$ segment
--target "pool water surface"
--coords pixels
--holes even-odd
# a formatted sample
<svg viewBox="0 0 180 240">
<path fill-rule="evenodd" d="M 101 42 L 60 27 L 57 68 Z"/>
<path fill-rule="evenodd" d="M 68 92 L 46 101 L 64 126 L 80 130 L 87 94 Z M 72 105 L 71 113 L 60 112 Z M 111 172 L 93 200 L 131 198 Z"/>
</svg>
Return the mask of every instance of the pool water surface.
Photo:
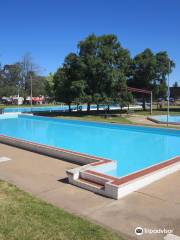
<svg viewBox="0 0 180 240">
<path fill-rule="evenodd" d="M 18 115 L 18 117 L 7 119 L 0 119 L 0 135 L 3 135 L 40 144 L 44 144 L 49 146 L 62 148 L 69 150 L 116 161 L 113 167 L 105 168 L 101 167 L 97 168 L 97 171 L 116 177 L 122 177 L 151 166 L 173 158 L 180 155 L 180 130 L 158 129 L 154 128 L 120 125 L 116 125 L 105 123 L 97 123 L 73 120 L 67 120 L 50 118 L 33 116 Z"/>
</svg>

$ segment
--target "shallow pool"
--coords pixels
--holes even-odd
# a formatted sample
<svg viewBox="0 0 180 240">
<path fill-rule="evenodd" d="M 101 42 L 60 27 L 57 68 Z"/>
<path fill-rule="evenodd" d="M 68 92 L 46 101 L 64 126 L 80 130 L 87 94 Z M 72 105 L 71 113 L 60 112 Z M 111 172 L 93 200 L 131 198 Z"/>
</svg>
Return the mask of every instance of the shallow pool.
<svg viewBox="0 0 180 240">
<path fill-rule="evenodd" d="M 31 116 L 19 115 L 20 116 L 8 119 L 0 119 L 0 135 L 4 135 L 41 144 L 62 148 L 99 157 L 115 160 L 114 167 L 96 169 L 99 171 L 106 174 L 119 177 L 124 176 L 137 171 L 180 155 L 180 131 L 176 130 L 150 128 L 146 127 L 141 127 L 121 125 L 117 125 L 102 123 L 96 123 L 81 121 L 57 119 Z"/>
<path fill-rule="evenodd" d="M 169 123 L 176 124 L 180 124 L 180 114 L 178 117 L 177 115 L 173 116 L 168 116 L 167 118 L 167 115 L 161 115 L 157 116 L 153 116 L 149 118 L 152 120 L 159 121 L 161 123 L 167 123 L 167 120 Z"/>
</svg>

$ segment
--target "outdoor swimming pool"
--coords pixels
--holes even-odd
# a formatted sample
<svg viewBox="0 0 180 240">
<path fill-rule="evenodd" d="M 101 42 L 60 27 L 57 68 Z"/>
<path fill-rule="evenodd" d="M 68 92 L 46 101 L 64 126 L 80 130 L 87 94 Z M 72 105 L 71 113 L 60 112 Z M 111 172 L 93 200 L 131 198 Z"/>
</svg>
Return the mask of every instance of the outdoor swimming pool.
<svg viewBox="0 0 180 240">
<path fill-rule="evenodd" d="M 49 112 L 64 111 L 68 111 L 69 109 L 70 108 L 66 105 L 61 105 L 63 106 L 50 106 L 34 107 L 28 107 L 10 108 L 5 108 L 4 111 L 5 113 L 18 112 L 22 113 L 33 112 Z M 72 111 L 77 109 L 77 106 L 75 105 L 71 105 L 71 109 Z M 95 105 L 91 105 L 91 110 L 96 110 L 97 108 L 97 106 Z M 82 110 L 86 110 L 87 108 L 87 106 L 85 105 L 81 105 L 83 106 L 80 106 Z M 103 108 L 108 107 L 104 105 L 101 105 L 98 107 Z M 118 108 L 120 107 L 117 105 L 112 105 L 111 108 L 115 107 Z"/>
<path fill-rule="evenodd" d="M 20 106 L 19 108 L 15 107 L 4 108 L 4 112 L 7 113 L 13 113 L 17 112 L 22 113 L 26 113 L 33 112 L 31 113 L 42 112 L 62 112 L 67 111 L 69 110 L 69 106 L 65 105 L 61 105 L 57 106 L 51 106 L 33 107 L 22 107 Z M 114 104 L 109 106 L 111 110 L 114 109 L 120 109 L 120 107 L 118 104 Z M 130 109 L 142 109 L 142 106 L 140 105 L 129 106 Z M 107 105 L 100 104 L 99 107 L 100 111 L 101 110 L 107 109 Z M 82 105 L 78 107 L 83 111 L 84 111 L 87 109 L 87 105 Z M 93 103 L 90 107 L 90 110 L 97 110 L 97 105 L 93 105 Z M 71 105 L 71 109 L 72 111 L 77 110 L 77 106 L 75 105 Z M 122 109 L 126 109 L 129 107 L 125 107 Z"/>
<path fill-rule="evenodd" d="M 33 112 L 46 112 L 44 111 L 48 112 L 61 111 L 66 111 L 70 108 L 66 105 L 61 105 L 63 106 L 50 106 L 34 107 L 22 107 L 16 108 L 18 107 L 14 108 L 14 107 L 9 108 L 5 108 L 4 111 L 5 113 L 18 112 L 22 113 Z M 71 108 L 73 110 L 77 107 L 74 105 L 72 105 Z M 95 106 L 91 106 L 91 109 L 95 109 Z M 82 109 L 85 109 L 85 107 L 87 108 L 86 106 L 82 106 Z"/>
<path fill-rule="evenodd" d="M 176 124 L 179 125 L 180 123 L 180 116 L 168 116 L 168 117 L 167 119 L 167 115 L 162 115 L 158 116 L 153 116 L 148 118 L 153 121 L 154 120 L 156 122 L 163 123 L 167 123 L 167 121 L 172 124 Z"/>
<path fill-rule="evenodd" d="M 118 177 L 125 176 L 151 166 L 162 162 L 180 155 L 180 131 L 176 130 L 150 128 L 146 127 L 141 127 L 121 125 L 117 125 L 102 123 L 85 122 L 81 121 L 57 119 L 31 116 L 20 115 L 13 118 L 7 119 L 0 119 L 0 135 L 8 136 L 14 138 L 64 149 L 107 159 L 114 160 L 116 164 L 115 163 L 113 168 L 97 167 L 97 171 L 111 176 Z"/>
</svg>

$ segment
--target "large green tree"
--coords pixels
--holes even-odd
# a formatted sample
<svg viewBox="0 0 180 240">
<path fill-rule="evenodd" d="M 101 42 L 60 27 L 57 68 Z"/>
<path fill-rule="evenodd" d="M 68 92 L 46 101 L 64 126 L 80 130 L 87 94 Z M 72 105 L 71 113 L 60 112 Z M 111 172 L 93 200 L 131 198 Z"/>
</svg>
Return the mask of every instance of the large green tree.
<svg viewBox="0 0 180 240">
<path fill-rule="evenodd" d="M 167 86 L 166 84 L 167 74 L 171 73 L 172 70 L 175 66 L 174 62 L 169 58 L 167 53 L 165 52 L 159 52 L 155 54 L 149 49 L 145 49 L 143 52 L 135 56 L 132 62 L 131 67 L 131 74 L 129 78 L 128 84 L 131 86 L 139 88 L 148 90 L 152 90 L 154 94 L 154 97 L 165 97 L 167 93 Z M 145 107 L 145 96 L 143 96 L 144 104 Z"/>
<path fill-rule="evenodd" d="M 0 97 L 7 96 L 17 95 L 18 91 L 18 89 L 21 83 L 20 79 L 21 69 L 20 65 L 18 63 L 16 64 L 8 64 L 3 66 L 0 70 Z"/>
<path fill-rule="evenodd" d="M 32 77 L 33 95 L 33 96 L 46 95 L 50 94 L 47 88 L 48 83 L 46 78 L 38 75 L 35 66 L 32 61 L 30 57 L 30 55 L 25 55 L 21 61 L 14 64 L 7 64 L 3 66 L 0 67 L 0 97 L 6 96 L 6 97 L 18 95 L 25 97 L 30 95 L 31 89 L 30 91 L 31 85 L 31 79 Z"/>
<path fill-rule="evenodd" d="M 131 61 L 130 56 L 128 50 L 123 48 L 119 42 L 116 36 L 112 34 L 108 35 L 97 36 L 94 33 L 78 43 L 78 54 L 70 53 L 65 59 L 63 66 L 58 69 L 54 76 L 54 86 L 56 98 L 68 104 L 69 105 L 73 102 L 86 102 L 88 106 L 87 110 L 90 110 L 90 104 L 96 102 L 97 106 L 102 102 L 109 102 L 116 99 L 122 100 L 123 96 L 128 94 L 121 85 L 125 86 L 126 89 L 127 85 L 126 83 L 127 79 L 127 74 L 129 70 L 129 66 Z M 115 95 L 119 94 L 117 90 L 121 86 L 121 91 L 123 91 L 122 98 L 117 97 Z"/>
<path fill-rule="evenodd" d="M 49 74 L 46 78 L 45 91 L 46 89 L 46 95 L 52 99 L 54 99 L 54 77 L 53 73 L 49 73 Z"/>
<path fill-rule="evenodd" d="M 125 79 L 124 83 L 126 86 L 126 76 L 129 69 L 130 58 L 129 51 L 123 48 L 115 35 L 112 34 L 99 36 L 99 37 L 93 34 L 89 36 L 84 40 L 79 42 L 78 46 L 79 50 L 79 55 L 83 62 L 85 67 L 84 70 L 85 70 L 84 79 L 86 83 L 86 89 L 85 89 L 87 100 L 88 105 L 88 109 L 90 108 L 90 104 L 95 102 L 97 105 L 101 102 L 105 102 L 114 95 L 118 91 L 114 91 L 114 86 L 122 83 L 121 79 Z"/>
<path fill-rule="evenodd" d="M 153 91 L 157 91 L 157 95 L 154 96 L 156 97 L 166 97 L 167 95 L 167 75 L 170 74 L 175 66 L 175 64 L 169 57 L 167 53 L 168 52 L 163 51 L 162 53 L 162 51 L 155 54 L 156 63 L 155 72 L 155 78 L 153 81 Z M 157 90 L 156 88 L 157 86 Z"/>
<path fill-rule="evenodd" d="M 70 109 L 71 103 L 76 101 L 78 103 L 83 100 L 84 96 L 85 83 L 82 78 L 83 74 L 83 73 L 82 69 L 83 65 L 80 58 L 75 54 L 74 53 L 70 53 L 65 59 L 63 66 L 59 68 L 55 74 L 54 75 L 54 90 L 56 99 L 69 105 L 69 109 Z"/>
<path fill-rule="evenodd" d="M 47 86 L 47 82 L 46 77 L 37 75 L 34 73 L 28 73 L 32 75 L 26 80 L 26 96 L 29 96 L 31 92 L 31 79 L 32 81 L 32 94 L 34 97 L 41 96 L 47 96 L 48 94 L 46 87 Z"/>
<path fill-rule="evenodd" d="M 148 90 L 152 89 L 153 80 L 154 80 L 156 76 L 155 72 L 156 64 L 156 60 L 154 55 L 150 49 L 145 49 L 143 52 L 135 56 L 132 62 L 131 68 L 131 72 L 132 76 L 129 80 L 128 84 L 134 87 L 141 88 Z"/>
</svg>

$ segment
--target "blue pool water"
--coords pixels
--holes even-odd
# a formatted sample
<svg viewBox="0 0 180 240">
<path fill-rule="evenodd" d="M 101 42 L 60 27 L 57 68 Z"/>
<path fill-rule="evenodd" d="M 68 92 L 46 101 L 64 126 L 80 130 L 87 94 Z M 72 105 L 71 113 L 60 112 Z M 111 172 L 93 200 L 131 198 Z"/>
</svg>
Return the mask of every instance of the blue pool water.
<svg viewBox="0 0 180 240">
<path fill-rule="evenodd" d="M 5 108 L 4 111 L 5 113 L 16 112 L 26 113 L 29 112 L 43 112 L 47 111 L 45 112 L 60 111 L 65 111 L 69 109 L 70 108 L 66 105 L 61 105 L 63 106 L 50 106 L 34 107 L 27 107 L 11 108 Z M 72 106 L 74 105 L 71 106 L 72 110 L 76 108 L 76 106 Z M 83 106 L 83 110 L 85 107 L 86 106 Z M 92 107 L 93 109 L 93 106 Z"/>
<path fill-rule="evenodd" d="M 68 106 L 46 106 L 42 107 L 27 107 L 11 108 L 5 108 L 4 111 L 5 113 L 18 112 L 22 113 L 31 112 L 35 112 L 50 111 L 63 111 L 68 110 Z"/>
<path fill-rule="evenodd" d="M 169 116 L 168 119 L 168 121 L 172 123 L 176 123 L 180 124 L 180 116 Z M 157 120 L 161 122 L 167 122 L 167 116 L 165 115 L 162 115 L 158 116 L 154 116 L 150 118 Z"/>
<path fill-rule="evenodd" d="M 5 113 L 18 112 L 23 113 L 32 112 L 36 113 L 34 112 L 49 112 L 62 111 L 66 111 L 70 108 L 66 105 L 61 105 L 63 106 L 50 106 L 34 107 L 27 107 L 11 108 L 5 108 L 4 111 Z M 97 106 L 95 105 L 91 105 L 91 110 L 96 110 L 97 108 Z M 72 110 L 76 110 L 77 108 L 77 106 L 76 105 L 72 105 L 71 108 Z M 86 110 L 87 108 L 87 106 L 86 105 L 82 105 L 82 110 Z M 110 108 L 114 107 L 118 107 L 118 108 L 120 107 L 116 104 L 112 105 L 111 104 Z M 99 107 L 101 108 L 105 108 L 108 106 L 104 105 L 100 105 Z"/>
<path fill-rule="evenodd" d="M 0 119 L 0 134 L 51 146 L 53 146 L 105 158 L 115 160 L 116 164 L 114 167 L 98 168 L 98 171 L 114 176 L 124 176 L 134 172 L 180 155 L 180 131 L 176 130 L 158 129 L 153 128 L 118 125 L 99 123 L 95 123 L 71 120 L 55 119 L 49 118 L 20 115 L 18 117 L 7 119 Z"/>
</svg>

